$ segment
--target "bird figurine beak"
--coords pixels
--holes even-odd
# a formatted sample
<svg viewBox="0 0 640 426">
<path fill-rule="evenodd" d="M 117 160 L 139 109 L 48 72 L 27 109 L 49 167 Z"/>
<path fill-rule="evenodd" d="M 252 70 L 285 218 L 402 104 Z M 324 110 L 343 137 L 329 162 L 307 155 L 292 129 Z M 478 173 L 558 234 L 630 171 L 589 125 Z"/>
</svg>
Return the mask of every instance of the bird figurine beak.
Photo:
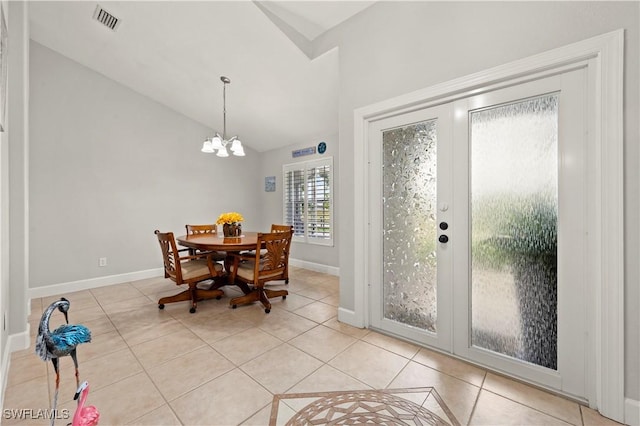
<svg viewBox="0 0 640 426">
<path fill-rule="evenodd" d="M 65 319 L 66 323 L 69 324 L 68 317 L 68 316 L 67 312 L 63 312 Z"/>
<path fill-rule="evenodd" d="M 74 396 L 74 400 L 77 400 L 79 397 L 82 391 L 87 388 L 89 382 L 85 381 L 82 383 L 81 383 L 76 392 Z"/>
</svg>

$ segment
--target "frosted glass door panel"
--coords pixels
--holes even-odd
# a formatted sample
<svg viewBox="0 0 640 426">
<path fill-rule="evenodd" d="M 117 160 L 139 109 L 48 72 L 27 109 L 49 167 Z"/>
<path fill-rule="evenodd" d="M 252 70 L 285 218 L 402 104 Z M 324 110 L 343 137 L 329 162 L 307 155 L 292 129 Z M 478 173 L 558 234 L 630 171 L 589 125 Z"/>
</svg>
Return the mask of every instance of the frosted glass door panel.
<svg viewBox="0 0 640 426">
<path fill-rule="evenodd" d="M 385 131 L 382 138 L 383 161 L 383 305 L 382 309 L 384 318 L 431 332 L 436 332 L 437 307 L 436 226 L 437 165 L 436 158 L 436 120 L 431 120 Z"/>
<path fill-rule="evenodd" d="M 558 192 L 558 95 L 552 94 L 476 111 L 470 113 L 471 183 L 471 241 L 472 333 L 471 340 L 473 345 L 551 369 L 557 370 L 557 236 Z"/>
</svg>

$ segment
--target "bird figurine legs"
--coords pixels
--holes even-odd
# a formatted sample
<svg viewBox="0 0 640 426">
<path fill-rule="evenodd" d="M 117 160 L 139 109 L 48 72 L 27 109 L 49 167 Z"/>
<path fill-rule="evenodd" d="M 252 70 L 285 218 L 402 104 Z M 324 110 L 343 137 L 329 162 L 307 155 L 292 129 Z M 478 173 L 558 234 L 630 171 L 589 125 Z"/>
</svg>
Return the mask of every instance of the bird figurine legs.
<svg viewBox="0 0 640 426">
<path fill-rule="evenodd" d="M 79 370 L 76 352 L 76 350 L 75 349 L 70 352 L 70 355 L 74 363 L 75 371 L 76 384 L 76 388 L 78 388 L 80 386 L 79 377 Z"/>
<path fill-rule="evenodd" d="M 51 360 L 56 374 L 55 387 L 54 397 L 53 401 L 52 408 L 54 414 L 51 417 L 51 426 L 53 426 L 56 415 L 57 403 L 60 384 L 59 363 L 59 358 L 52 358 Z M 75 368 L 76 388 L 80 388 L 79 375 L 79 370 L 76 352 L 75 348 L 69 354 L 73 360 Z"/>
<path fill-rule="evenodd" d="M 55 386 L 55 390 L 54 395 L 52 407 L 53 413 L 55 413 L 57 408 L 57 403 L 58 395 L 60 380 L 58 360 L 58 358 L 52 358 L 51 360 L 54 367 L 54 370 L 56 374 Z M 55 415 L 51 415 L 51 426 L 55 425 L 54 424 L 55 419 Z"/>
</svg>

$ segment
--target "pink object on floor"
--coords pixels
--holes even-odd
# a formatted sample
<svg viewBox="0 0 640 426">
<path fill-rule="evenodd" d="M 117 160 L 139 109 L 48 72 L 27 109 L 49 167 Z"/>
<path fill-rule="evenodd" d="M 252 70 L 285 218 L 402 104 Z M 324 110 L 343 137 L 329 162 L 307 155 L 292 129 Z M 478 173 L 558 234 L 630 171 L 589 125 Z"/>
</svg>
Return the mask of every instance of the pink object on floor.
<svg viewBox="0 0 640 426">
<path fill-rule="evenodd" d="M 89 406 L 85 407 L 84 405 L 88 396 L 89 390 L 89 386 L 87 381 L 84 381 L 79 387 L 74 397 L 76 400 L 80 395 L 80 400 L 72 421 L 72 426 L 90 426 L 97 425 L 99 420 L 99 412 L 95 406 Z"/>
</svg>

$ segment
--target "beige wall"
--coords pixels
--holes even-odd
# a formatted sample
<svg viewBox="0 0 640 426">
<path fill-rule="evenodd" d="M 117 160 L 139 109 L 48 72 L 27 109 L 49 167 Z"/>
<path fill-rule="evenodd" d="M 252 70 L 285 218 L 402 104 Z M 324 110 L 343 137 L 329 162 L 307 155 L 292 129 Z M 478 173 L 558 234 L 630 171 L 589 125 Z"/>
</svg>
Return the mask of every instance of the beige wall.
<svg viewBox="0 0 640 426">
<path fill-rule="evenodd" d="M 30 114 L 31 127 L 29 164 L 30 170 L 29 196 L 30 200 L 30 288 L 34 288 L 56 284 L 158 268 L 162 268 L 161 255 L 153 230 L 171 231 L 182 236 L 185 223 L 212 223 L 222 211 L 239 211 L 245 216 L 245 227 L 252 230 L 261 222 L 257 194 L 254 183 L 258 180 L 259 155 L 247 147 L 245 157 L 220 158 L 199 152 L 204 138 L 212 135 L 213 131 L 37 43 L 32 41 L 30 72 L 31 93 Z M 107 267 L 98 267 L 99 257 L 107 257 Z"/>
</svg>

